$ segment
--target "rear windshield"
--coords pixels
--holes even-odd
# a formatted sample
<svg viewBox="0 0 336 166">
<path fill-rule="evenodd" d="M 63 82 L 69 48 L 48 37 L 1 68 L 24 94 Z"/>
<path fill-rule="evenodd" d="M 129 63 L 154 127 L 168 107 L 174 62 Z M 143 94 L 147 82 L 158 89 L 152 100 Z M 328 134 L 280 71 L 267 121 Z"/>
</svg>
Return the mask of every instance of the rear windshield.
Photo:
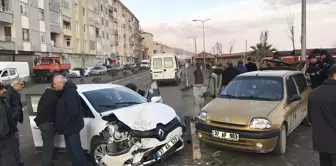
<svg viewBox="0 0 336 166">
<path fill-rule="evenodd" d="M 153 68 L 156 69 L 161 69 L 162 67 L 162 59 L 160 58 L 154 58 L 153 61 Z"/>
<path fill-rule="evenodd" d="M 164 58 L 164 67 L 167 68 L 172 68 L 173 66 L 173 58 L 171 57 L 168 57 Z"/>
<path fill-rule="evenodd" d="M 149 64 L 149 62 L 141 62 L 141 64 Z"/>
</svg>

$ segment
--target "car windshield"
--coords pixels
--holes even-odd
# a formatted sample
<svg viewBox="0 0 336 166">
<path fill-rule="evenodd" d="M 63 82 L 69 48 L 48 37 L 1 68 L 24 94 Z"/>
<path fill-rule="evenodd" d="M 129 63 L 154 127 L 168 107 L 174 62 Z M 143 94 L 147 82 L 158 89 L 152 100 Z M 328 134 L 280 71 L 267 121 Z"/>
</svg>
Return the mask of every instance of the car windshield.
<svg viewBox="0 0 336 166">
<path fill-rule="evenodd" d="M 76 71 L 78 71 L 82 69 L 80 68 L 74 68 L 71 70 Z"/>
<path fill-rule="evenodd" d="M 89 101 L 98 113 L 100 113 L 115 109 L 131 106 L 137 104 L 147 103 L 147 100 L 137 93 L 125 87 L 119 87 L 117 88 L 102 89 L 85 92 L 83 93 L 84 95 Z"/>
<path fill-rule="evenodd" d="M 100 70 L 102 68 L 100 67 L 95 67 L 91 70 Z"/>
<path fill-rule="evenodd" d="M 274 101 L 281 101 L 283 98 L 283 83 L 282 78 L 278 77 L 261 77 L 257 76 L 253 77 L 245 77 L 241 76 L 243 77 L 238 77 L 233 80 L 225 88 L 220 94 L 219 98 L 230 98 L 246 100 L 253 100 Z"/>
<path fill-rule="evenodd" d="M 149 64 L 149 62 L 141 62 L 141 64 Z"/>
</svg>

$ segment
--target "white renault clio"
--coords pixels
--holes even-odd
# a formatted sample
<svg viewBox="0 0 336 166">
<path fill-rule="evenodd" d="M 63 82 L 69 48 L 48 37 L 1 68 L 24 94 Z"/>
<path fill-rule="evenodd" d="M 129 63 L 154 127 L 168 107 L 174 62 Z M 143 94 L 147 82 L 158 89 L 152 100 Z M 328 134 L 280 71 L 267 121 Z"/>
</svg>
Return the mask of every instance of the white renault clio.
<svg viewBox="0 0 336 166">
<path fill-rule="evenodd" d="M 77 90 L 81 98 L 81 102 L 85 125 L 80 133 L 82 146 L 90 155 L 93 160 L 95 165 L 100 166 L 110 165 L 127 166 L 143 165 L 155 162 L 162 158 L 182 149 L 184 147 L 183 140 L 183 134 L 184 124 L 181 122 L 174 109 L 162 103 L 162 98 L 156 82 L 154 81 L 148 89 L 145 97 L 121 85 L 109 84 L 89 84 L 77 85 Z M 38 102 L 42 94 L 27 94 L 26 97 L 29 115 L 29 119 L 34 142 L 37 151 L 40 152 L 43 144 L 40 130 L 34 121 L 37 111 Z M 56 135 L 55 140 L 55 146 L 58 151 L 65 150 L 65 143 L 63 135 Z"/>
</svg>

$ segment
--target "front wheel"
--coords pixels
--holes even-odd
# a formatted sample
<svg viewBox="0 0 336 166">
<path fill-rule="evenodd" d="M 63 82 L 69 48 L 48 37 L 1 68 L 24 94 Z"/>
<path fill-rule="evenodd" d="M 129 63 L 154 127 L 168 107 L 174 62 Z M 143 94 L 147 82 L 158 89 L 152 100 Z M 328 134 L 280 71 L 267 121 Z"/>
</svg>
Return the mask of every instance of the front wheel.
<svg viewBox="0 0 336 166">
<path fill-rule="evenodd" d="M 102 138 L 104 137 L 99 136 L 92 139 L 91 145 L 90 156 L 93 162 L 94 166 L 107 166 L 102 161 L 103 156 L 107 154 L 108 152 L 108 147 L 106 141 Z"/>
<path fill-rule="evenodd" d="M 274 150 L 275 153 L 279 155 L 284 155 L 286 151 L 287 141 L 287 129 L 285 124 L 282 124 L 282 125 L 280 129 L 280 133 L 278 141 Z"/>
</svg>

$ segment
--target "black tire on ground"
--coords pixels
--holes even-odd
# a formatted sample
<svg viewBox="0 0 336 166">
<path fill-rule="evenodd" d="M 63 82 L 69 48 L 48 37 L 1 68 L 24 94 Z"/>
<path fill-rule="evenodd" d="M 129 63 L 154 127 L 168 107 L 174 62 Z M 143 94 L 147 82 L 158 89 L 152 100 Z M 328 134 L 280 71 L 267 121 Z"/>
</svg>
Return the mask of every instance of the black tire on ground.
<svg viewBox="0 0 336 166">
<path fill-rule="evenodd" d="M 178 86 L 180 82 L 179 80 L 175 80 L 174 83 L 175 86 Z"/>
<path fill-rule="evenodd" d="M 275 153 L 279 155 L 284 155 L 286 151 L 287 143 L 287 128 L 286 124 L 282 124 L 280 129 L 280 133 L 278 141 L 274 150 Z"/>
<path fill-rule="evenodd" d="M 94 166 L 102 166 L 104 165 L 99 165 L 99 163 L 97 163 L 97 161 L 94 156 L 95 154 L 95 152 L 97 148 L 98 147 L 103 144 L 106 144 L 106 142 L 103 137 L 99 136 L 95 136 L 91 141 L 90 157 L 90 159 L 91 159 Z M 101 158 L 100 159 L 101 161 Z"/>
<path fill-rule="evenodd" d="M 308 115 L 303 119 L 302 124 L 305 126 L 309 127 L 313 124 L 309 121 Z"/>
</svg>

